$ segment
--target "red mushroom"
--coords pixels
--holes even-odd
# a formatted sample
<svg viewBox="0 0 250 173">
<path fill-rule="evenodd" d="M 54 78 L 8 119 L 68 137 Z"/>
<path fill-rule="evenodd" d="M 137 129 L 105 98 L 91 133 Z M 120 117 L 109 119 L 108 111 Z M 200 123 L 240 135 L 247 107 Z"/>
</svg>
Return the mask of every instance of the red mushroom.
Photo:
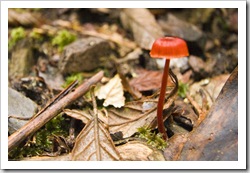
<svg viewBox="0 0 250 173">
<path fill-rule="evenodd" d="M 162 79 L 162 83 L 160 93 L 157 110 L 157 120 L 159 132 L 162 133 L 163 137 L 166 140 L 168 138 L 164 127 L 163 116 L 163 109 L 167 84 L 169 69 L 169 67 L 170 59 L 175 58 L 179 58 L 189 56 L 189 54 L 186 42 L 183 39 L 175 37 L 163 37 L 165 38 L 160 38 L 156 40 L 153 44 L 150 54 L 151 58 L 164 58 L 166 59 L 165 66 Z"/>
</svg>

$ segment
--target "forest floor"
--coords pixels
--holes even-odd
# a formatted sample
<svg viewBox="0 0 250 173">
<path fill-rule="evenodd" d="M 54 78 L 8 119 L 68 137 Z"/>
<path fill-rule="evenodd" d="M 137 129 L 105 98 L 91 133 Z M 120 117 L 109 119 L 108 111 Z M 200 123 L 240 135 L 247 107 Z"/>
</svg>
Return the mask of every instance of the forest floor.
<svg viewBox="0 0 250 173">
<path fill-rule="evenodd" d="M 9 57 L 8 61 L 9 81 L 8 125 L 9 129 L 9 160 L 149 160 L 238 160 L 238 82 L 238 13 L 236 9 L 115 9 L 97 8 L 99 9 L 9 9 L 8 19 L 9 29 Z M 183 38 L 187 43 L 190 56 L 171 60 L 170 65 L 173 74 L 169 77 L 163 113 L 164 123 L 168 138 L 165 142 L 157 127 L 157 105 L 165 60 L 151 58 L 149 54 L 154 40 L 165 36 L 173 36 Z"/>
</svg>

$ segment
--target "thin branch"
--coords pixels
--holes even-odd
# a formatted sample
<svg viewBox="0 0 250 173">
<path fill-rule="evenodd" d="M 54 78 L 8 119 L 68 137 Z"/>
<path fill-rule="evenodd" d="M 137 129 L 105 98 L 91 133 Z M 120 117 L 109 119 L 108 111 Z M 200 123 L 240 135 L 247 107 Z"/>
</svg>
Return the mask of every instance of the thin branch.
<svg viewBox="0 0 250 173">
<path fill-rule="evenodd" d="M 73 91 L 69 93 L 59 100 L 58 100 L 53 104 L 49 106 L 49 107 L 36 117 L 31 119 L 28 123 L 14 133 L 10 136 L 8 138 L 8 147 L 9 151 L 10 151 L 19 144 L 25 139 L 33 134 L 43 126 L 50 120 L 60 113 L 63 109 L 72 103 L 83 95 L 89 90 L 91 86 L 95 84 L 101 80 L 103 76 L 103 71 L 100 71 L 95 75 L 91 78 L 82 84 Z"/>
</svg>

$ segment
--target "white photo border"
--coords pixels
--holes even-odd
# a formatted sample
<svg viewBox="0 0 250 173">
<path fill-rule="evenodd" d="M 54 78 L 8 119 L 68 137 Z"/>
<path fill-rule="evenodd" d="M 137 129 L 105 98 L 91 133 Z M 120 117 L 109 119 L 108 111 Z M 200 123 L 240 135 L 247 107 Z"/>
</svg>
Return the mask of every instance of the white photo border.
<svg viewBox="0 0 250 173">
<path fill-rule="evenodd" d="M 239 1 L 235 0 L 236 1 L 158 1 L 78 1 L 1 1 L 1 169 L 246 169 L 246 65 L 246 1 Z M 69 161 L 8 161 L 8 122 L 7 114 L 8 110 L 8 8 L 38 8 L 36 7 L 43 8 L 124 8 L 238 8 L 238 71 L 239 75 L 238 76 L 238 126 L 238 161 L 176 161 L 178 162 L 172 161 L 171 162 L 165 161 L 152 161 L 146 163 L 142 161 L 129 161 L 111 162 L 107 161 L 97 162 Z"/>
</svg>

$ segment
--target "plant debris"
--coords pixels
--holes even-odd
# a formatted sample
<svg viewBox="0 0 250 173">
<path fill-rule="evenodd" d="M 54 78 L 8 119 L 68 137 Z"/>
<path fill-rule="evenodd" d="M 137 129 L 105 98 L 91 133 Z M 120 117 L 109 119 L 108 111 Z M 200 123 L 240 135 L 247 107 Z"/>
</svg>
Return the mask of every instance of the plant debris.
<svg viewBox="0 0 250 173">
<path fill-rule="evenodd" d="M 35 106 L 26 107 L 32 104 L 19 98 L 9 103 L 9 123 L 9 160 L 59 160 L 68 161 L 127 160 L 147 161 L 208 160 L 238 160 L 238 146 L 237 105 L 236 82 L 238 59 L 238 8 L 224 9 L 147 9 L 143 8 L 121 9 L 98 8 L 98 9 L 59 8 L 57 9 L 8 9 L 8 33 L 9 37 L 8 48 L 9 53 L 8 62 L 8 77 L 9 95 L 13 92 L 35 102 Z M 186 40 L 190 56 L 185 58 L 181 61 L 177 60 L 170 65 L 171 69 L 166 89 L 163 112 L 164 127 L 168 137 L 167 141 L 163 140 L 157 126 L 157 106 L 162 77 L 162 73 L 165 62 L 150 58 L 149 52 L 154 41 L 165 36 L 179 37 Z M 223 105 L 228 105 L 225 111 Z M 25 118 L 18 116 L 25 114 Z M 35 108 L 41 111 L 36 113 Z M 22 120 L 29 117 L 31 120 Z"/>
</svg>

